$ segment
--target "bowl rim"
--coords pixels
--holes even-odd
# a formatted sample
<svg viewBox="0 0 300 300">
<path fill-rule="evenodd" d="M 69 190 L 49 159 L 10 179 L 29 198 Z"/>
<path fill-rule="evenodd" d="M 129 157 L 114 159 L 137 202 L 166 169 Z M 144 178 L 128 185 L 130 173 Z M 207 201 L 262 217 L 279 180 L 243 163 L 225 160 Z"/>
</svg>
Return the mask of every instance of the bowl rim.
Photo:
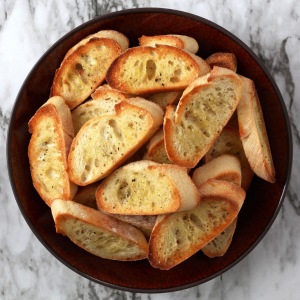
<svg viewBox="0 0 300 300">
<path fill-rule="evenodd" d="M 162 293 L 178 291 L 199 285 L 213 279 L 227 271 L 233 267 L 242 260 L 256 247 L 266 234 L 274 222 L 281 208 L 287 191 L 291 174 L 293 155 L 293 144 L 292 139 L 291 126 L 285 103 L 277 84 L 264 64 L 258 57 L 246 44 L 233 34 L 224 28 L 211 21 L 197 15 L 177 10 L 153 7 L 155 8 L 133 8 L 106 14 L 95 18 L 76 27 L 67 33 L 59 39 L 43 54 L 30 71 L 23 83 L 18 93 L 14 103 L 9 123 L 6 146 L 6 157 L 10 182 L 16 202 L 25 220 L 32 231 L 37 238 L 42 244 L 53 256 L 70 269 L 82 276 L 92 281 L 105 286 L 116 289 L 129 292 L 148 293 Z M 191 19 L 209 26 L 219 31 L 247 51 L 263 71 L 270 82 L 279 100 L 279 103 L 283 112 L 285 124 L 287 129 L 288 151 L 288 164 L 285 176 L 285 181 L 278 204 L 270 221 L 259 236 L 247 250 L 238 258 L 230 264 L 217 272 L 205 278 L 179 286 L 155 289 L 146 289 L 121 286 L 100 280 L 93 277 L 76 268 L 56 253 L 43 239 L 28 217 L 23 206 L 14 181 L 12 168 L 11 151 L 12 129 L 18 105 L 21 99 L 21 96 L 29 82 L 34 75 L 41 62 L 43 62 L 50 53 L 62 42 L 79 31 L 92 24 L 115 17 L 131 14 L 136 14 L 139 13 L 159 13 L 175 15 Z"/>
</svg>

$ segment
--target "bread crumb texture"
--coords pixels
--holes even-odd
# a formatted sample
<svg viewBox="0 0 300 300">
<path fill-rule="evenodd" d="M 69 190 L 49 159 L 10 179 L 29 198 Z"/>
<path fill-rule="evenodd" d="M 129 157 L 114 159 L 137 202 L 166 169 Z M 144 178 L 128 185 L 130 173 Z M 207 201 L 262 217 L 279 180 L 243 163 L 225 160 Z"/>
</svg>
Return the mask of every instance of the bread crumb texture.
<svg viewBox="0 0 300 300">
<path fill-rule="evenodd" d="M 217 80 L 209 87 L 203 88 L 200 93 L 193 94 L 189 103 L 185 108 L 185 111 L 182 117 L 176 122 L 175 135 L 174 140 L 178 140 L 177 145 L 177 151 L 182 157 L 193 159 L 200 149 L 205 148 L 209 142 L 213 140 L 215 136 L 222 130 L 222 126 L 226 120 L 230 118 L 232 111 L 238 100 L 235 88 L 229 79 L 224 78 L 224 79 Z"/>
<path fill-rule="evenodd" d="M 166 228 L 160 230 L 160 232 L 166 231 L 158 236 L 160 237 L 154 240 L 158 244 L 154 245 L 157 250 L 154 255 L 155 257 L 155 263 L 159 268 L 168 269 L 176 265 L 184 260 L 194 253 L 194 249 L 200 250 L 205 244 L 215 236 L 215 232 L 227 222 L 227 219 L 232 209 L 231 205 L 227 201 L 213 197 L 209 198 L 201 199 L 199 206 L 195 209 L 173 215 L 162 225 Z"/>
<path fill-rule="evenodd" d="M 101 196 L 101 201 L 104 207 L 111 211 L 115 211 L 119 213 L 129 214 L 132 210 L 139 214 L 156 214 L 163 213 L 173 205 L 173 198 L 178 198 L 178 193 L 177 189 L 173 188 L 173 182 L 162 172 L 144 169 L 140 171 L 123 168 L 116 171 L 104 183 Z"/>
<path fill-rule="evenodd" d="M 64 176 L 66 173 L 64 158 L 59 146 L 60 140 L 59 134 L 56 129 L 57 125 L 53 118 L 44 118 L 37 122 L 36 123 L 32 139 L 35 143 L 31 148 L 35 152 L 31 154 L 36 158 L 31 160 L 35 178 L 40 185 L 40 191 L 45 198 L 46 199 L 53 199 L 62 197 L 64 193 L 65 180 Z"/>
<path fill-rule="evenodd" d="M 144 255 L 144 251 L 140 249 L 138 244 L 133 243 L 129 243 L 125 238 L 122 238 L 118 235 L 103 229 L 99 227 L 77 219 L 76 218 L 66 217 L 64 221 L 60 225 L 61 229 L 66 233 L 71 240 L 79 246 L 96 255 L 105 258 L 109 258 L 116 257 L 116 259 L 125 260 L 130 260 L 130 258 L 135 258 Z"/>
</svg>

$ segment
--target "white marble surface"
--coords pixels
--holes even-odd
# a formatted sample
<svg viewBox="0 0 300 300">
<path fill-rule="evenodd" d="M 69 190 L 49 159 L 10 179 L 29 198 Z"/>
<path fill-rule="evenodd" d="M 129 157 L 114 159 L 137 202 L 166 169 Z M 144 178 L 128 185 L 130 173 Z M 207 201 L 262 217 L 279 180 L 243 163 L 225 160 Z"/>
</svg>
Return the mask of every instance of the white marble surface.
<svg viewBox="0 0 300 300">
<path fill-rule="evenodd" d="M 0 299 L 152 299 L 205 299 L 290 300 L 300 300 L 300 200 L 300 135 L 300 2 L 295 0 L 255 0 L 251 1 L 241 0 L 228 1 L 224 0 L 160 0 L 97 0 L 93 1 L 85 0 L 0 0 L 0 170 L 0 271 Z M 57 261 L 40 243 L 31 232 L 20 213 L 11 190 L 6 169 L 5 149 L 7 129 L 10 115 L 15 98 L 24 79 L 39 57 L 58 39 L 73 28 L 99 15 L 122 9 L 148 6 L 171 8 L 193 13 L 208 19 L 224 27 L 236 35 L 255 51 L 264 62 L 274 77 L 284 97 L 292 123 L 294 146 L 294 160 L 291 181 L 286 200 L 274 224 L 262 242 L 239 264 L 221 276 L 200 286 L 174 293 L 148 295 L 127 293 L 101 286 L 79 276 Z"/>
</svg>

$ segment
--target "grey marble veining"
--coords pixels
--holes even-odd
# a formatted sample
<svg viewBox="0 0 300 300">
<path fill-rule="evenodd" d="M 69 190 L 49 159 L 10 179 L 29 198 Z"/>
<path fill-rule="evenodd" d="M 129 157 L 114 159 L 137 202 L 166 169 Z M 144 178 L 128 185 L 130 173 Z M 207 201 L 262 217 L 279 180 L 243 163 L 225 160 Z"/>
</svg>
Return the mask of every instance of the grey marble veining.
<svg viewBox="0 0 300 300">
<path fill-rule="evenodd" d="M 173 0 L 116 0 L 112 1 L 64 0 L 0 0 L 0 154 L 0 229 L 0 268 L 1 272 L 0 289 L 0 299 L 103 299 L 108 300 L 139 299 L 143 300 L 172 299 L 233 300 L 237 299 L 256 300 L 296 300 L 300 299 L 299 287 L 300 281 L 300 129 L 300 2 L 293 0 L 282 1 L 276 0 L 247 1 L 243 0 L 212 0 L 208 1 L 198 0 L 177 1 Z M 126 293 L 101 286 L 81 277 L 67 268 L 55 259 L 40 243 L 31 232 L 18 209 L 11 190 L 6 169 L 5 145 L 9 119 L 14 101 L 20 87 L 29 71 L 44 52 L 58 39 L 75 27 L 97 16 L 122 9 L 151 6 L 169 8 L 190 12 L 208 19 L 226 28 L 242 40 L 260 57 L 276 80 L 286 104 L 292 125 L 294 148 L 294 160 L 290 186 L 283 207 L 271 229 L 259 245 L 241 262 L 223 275 L 200 286 L 178 292 L 154 295 Z"/>
</svg>

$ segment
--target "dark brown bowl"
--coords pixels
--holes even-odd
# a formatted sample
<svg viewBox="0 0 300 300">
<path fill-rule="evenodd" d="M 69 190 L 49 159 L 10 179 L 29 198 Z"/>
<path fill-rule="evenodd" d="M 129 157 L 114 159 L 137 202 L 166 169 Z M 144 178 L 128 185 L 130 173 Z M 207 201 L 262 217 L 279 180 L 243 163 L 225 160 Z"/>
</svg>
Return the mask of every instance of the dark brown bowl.
<svg viewBox="0 0 300 300">
<path fill-rule="evenodd" d="M 214 23 L 194 15 L 174 10 L 148 8 L 150 9 L 135 9 L 112 13 L 92 20 L 78 27 L 67 34 L 52 46 L 41 58 L 33 68 L 26 79 L 15 101 L 8 134 L 7 149 L 8 166 L 11 184 L 16 200 L 23 215 L 34 234 L 51 253 L 65 265 L 79 274 L 98 283 L 114 288 L 128 291 L 154 293 L 176 291 L 203 283 L 221 274 L 231 268 L 245 257 L 259 243 L 274 221 L 283 202 L 290 176 L 292 160 L 292 141 L 289 119 L 283 99 L 275 82 L 262 62 L 245 44 L 232 34 Z M 224 257 L 211 259 L 199 252 L 184 262 L 169 271 L 162 271 L 152 268 L 147 260 L 132 262 L 120 262 L 99 258 L 79 248 L 66 237 L 56 233 L 50 209 L 40 198 L 32 184 L 27 153 L 30 136 L 27 124 L 36 111 L 48 98 L 55 72 L 67 51 L 76 43 L 90 34 L 105 29 L 112 29 L 122 32 L 130 39 L 130 46 L 137 46 L 140 35 L 181 34 L 194 37 L 200 45 L 199 56 L 205 58 L 216 52 L 234 52 L 238 61 L 238 73 L 254 80 L 262 106 L 276 171 L 276 184 L 271 184 L 257 177 L 254 178 L 239 216 L 237 227 L 231 246 Z"/>
</svg>

